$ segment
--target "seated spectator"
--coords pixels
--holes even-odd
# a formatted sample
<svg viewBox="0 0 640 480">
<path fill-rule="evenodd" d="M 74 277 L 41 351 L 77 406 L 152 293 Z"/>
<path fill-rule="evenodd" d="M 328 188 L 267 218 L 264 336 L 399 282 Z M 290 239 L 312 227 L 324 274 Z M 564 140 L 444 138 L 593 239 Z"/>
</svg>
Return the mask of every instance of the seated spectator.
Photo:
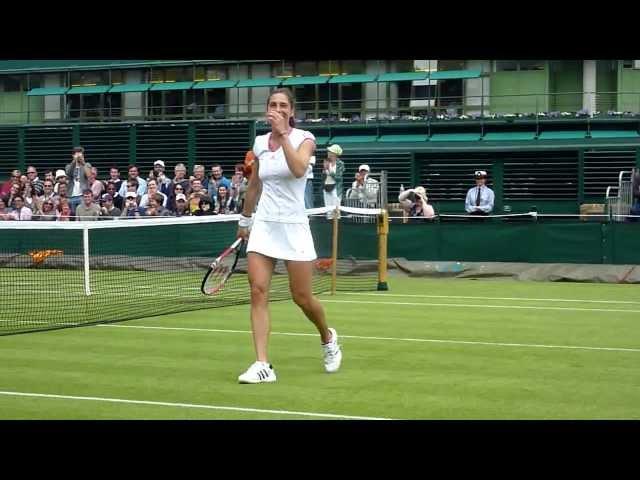
<svg viewBox="0 0 640 480">
<path fill-rule="evenodd" d="M 213 199 L 217 194 L 219 185 L 224 185 L 229 192 L 231 185 L 230 180 L 223 176 L 223 171 L 222 167 L 218 164 L 213 164 L 211 171 L 211 175 L 208 181 L 208 184 L 206 188 L 209 197 Z M 204 185 L 203 183 L 203 188 L 205 188 Z"/>
<path fill-rule="evenodd" d="M 66 198 L 60 202 L 57 208 L 56 213 L 58 221 L 73 221 L 74 219 L 72 215 L 71 207 L 68 200 Z"/>
<path fill-rule="evenodd" d="M 121 187 L 119 191 L 119 194 L 124 197 L 127 192 L 127 186 L 131 181 L 136 180 L 137 188 L 136 192 L 139 198 L 146 193 L 147 187 L 147 182 L 143 178 L 139 177 L 139 172 L 137 166 L 131 164 L 128 169 L 128 183 L 123 182 Z"/>
<path fill-rule="evenodd" d="M 88 177 L 88 183 L 89 187 L 92 191 L 94 200 L 96 201 L 100 199 L 105 190 L 105 186 L 104 186 L 103 182 L 97 179 L 98 172 L 96 167 L 92 167 L 90 175 Z"/>
<path fill-rule="evenodd" d="M 55 184 L 55 179 L 53 171 L 49 170 L 46 170 L 44 176 L 44 181 L 48 180 L 52 182 L 52 184 Z"/>
<path fill-rule="evenodd" d="M 198 207 L 192 214 L 196 216 L 205 216 L 217 214 L 215 213 L 211 200 L 207 195 L 201 197 L 199 202 Z"/>
<path fill-rule="evenodd" d="M 111 220 L 121 216 L 122 211 L 118 208 L 114 206 L 114 201 L 113 197 L 110 193 L 106 193 L 102 195 L 101 202 L 102 203 L 100 220 Z"/>
<path fill-rule="evenodd" d="M 30 184 L 31 184 L 32 190 L 37 197 L 43 193 L 43 181 L 38 177 L 37 170 L 34 166 L 27 166 L 27 178 Z"/>
<path fill-rule="evenodd" d="M 11 211 L 8 215 L 8 220 L 27 221 L 32 220 L 32 210 L 26 206 L 25 206 L 23 197 L 20 195 L 16 195 L 14 198 L 15 209 Z"/>
<path fill-rule="evenodd" d="M 154 179 L 158 187 L 158 191 L 168 197 L 171 185 L 171 180 L 165 174 L 165 164 L 163 160 L 156 160 L 154 163 L 153 170 L 149 174 L 148 180 Z"/>
<path fill-rule="evenodd" d="M 172 182 L 171 187 L 170 195 L 168 201 L 168 208 L 172 211 L 176 211 L 176 203 L 177 195 L 181 194 L 186 196 L 184 187 L 181 183 L 173 184 Z"/>
<path fill-rule="evenodd" d="M 10 213 L 10 209 L 7 206 L 4 198 L 0 196 L 0 220 L 7 220 L 8 218 L 8 214 Z"/>
<path fill-rule="evenodd" d="M 173 210 L 175 216 L 178 217 L 185 216 L 189 216 L 190 212 L 187 205 L 186 196 L 181 193 L 177 193 L 175 201 L 175 210 Z"/>
<path fill-rule="evenodd" d="M 217 194 L 215 198 L 214 214 L 230 214 L 234 213 L 235 207 L 235 203 L 229 192 L 225 186 L 221 184 L 218 188 Z"/>
<path fill-rule="evenodd" d="M 24 186 L 22 193 L 23 198 L 25 203 L 25 206 L 29 207 L 32 211 L 36 209 L 37 205 L 36 198 L 37 200 L 37 195 L 35 195 L 31 182 L 28 181 Z"/>
<path fill-rule="evenodd" d="M 123 203 L 123 197 L 119 196 L 118 188 L 117 184 L 110 179 L 107 183 L 106 188 L 106 193 L 110 195 L 112 199 L 114 207 L 121 211 Z M 104 198 L 104 193 L 103 196 Z"/>
<path fill-rule="evenodd" d="M 124 207 L 121 214 L 121 218 L 140 218 L 143 214 L 137 203 L 137 195 L 135 191 L 130 191 L 125 194 L 125 202 Z"/>
<path fill-rule="evenodd" d="M 147 186 L 147 193 L 142 196 L 138 205 L 142 208 L 146 208 L 149 204 L 149 200 L 157 194 L 159 194 L 162 198 L 162 204 L 165 208 L 167 204 L 167 196 L 164 194 L 158 191 L 157 181 L 152 179 L 148 181 Z"/>
<path fill-rule="evenodd" d="M 9 193 L 12 185 L 15 181 L 19 181 L 21 174 L 20 170 L 15 169 L 17 170 L 13 170 L 10 178 L 2 184 L 2 186 L 0 189 L 0 196 L 4 196 L 2 197 L 8 196 Z"/>
<path fill-rule="evenodd" d="M 43 194 L 36 198 L 36 202 L 38 210 L 42 210 L 42 204 L 46 201 L 53 201 L 54 205 L 58 203 L 58 198 L 54 191 L 54 183 L 49 179 L 45 179 L 43 183 Z"/>
<path fill-rule="evenodd" d="M 400 193 L 398 199 L 403 208 L 407 211 L 410 218 L 421 219 L 432 219 L 435 215 L 433 207 L 428 204 L 428 198 L 426 194 L 426 190 L 421 186 L 419 186 L 414 189 L 409 189 Z"/>
<path fill-rule="evenodd" d="M 99 206 L 94 202 L 93 193 L 91 189 L 85 189 L 83 192 L 83 199 L 82 203 L 77 206 L 75 214 L 78 221 L 96 221 L 101 214 L 101 210 Z"/>
<path fill-rule="evenodd" d="M 55 205 L 53 200 L 49 199 L 43 201 L 40 208 L 37 213 L 33 216 L 33 220 L 46 221 L 53 221 L 57 220 Z"/>
<path fill-rule="evenodd" d="M 132 193 L 136 194 L 136 204 L 139 204 L 141 197 L 138 193 L 139 189 L 138 180 L 136 179 L 131 179 L 124 182 L 123 183 L 123 187 L 124 187 L 126 191 L 124 195 L 123 196 L 125 199 L 125 204 L 126 202 L 126 194 L 128 193 Z"/>
<path fill-rule="evenodd" d="M 64 170 L 57 170 L 56 172 L 54 188 L 54 193 L 58 194 L 59 192 L 59 185 L 62 184 L 68 185 L 68 179 Z"/>
<path fill-rule="evenodd" d="M 377 204 L 379 188 L 379 182 L 376 180 L 370 177 L 370 168 L 367 164 L 359 165 L 358 171 L 355 176 L 355 180 L 352 185 L 350 193 L 350 199 L 357 199 L 363 206 L 370 207 L 375 207 Z"/>
<path fill-rule="evenodd" d="M 493 190 L 486 186 L 487 172 L 480 170 L 474 173 L 474 175 L 476 186 L 468 190 L 465 202 L 465 210 L 472 215 L 488 215 L 492 212 L 494 205 L 494 198 L 495 198 Z"/>
<path fill-rule="evenodd" d="M 170 214 L 169 210 L 162 206 L 163 197 L 161 193 L 157 192 L 155 194 L 151 194 L 149 198 L 149 202 L 148 206 L 144 211 L 145 216 L 169 216 Z"/>
<path fill-rule="evenodd" d="M 212 201 L 208 196 L 206 190 L 203 189 L 200 179 L 194 178 L 191 183 L 191 192 L 189 195 L 189 209 L 193 215 L 200 207 L 200 200 L 205 197 L 211 205 Z"/>
<path fill-rule="evenodd" d="M 118 168 L 114 166 L 113 165 L 110 169 L 109 174 L 109 178 L 107 181 L 107 186 L 109 182 L 114 183 L 115 187 L 117 193 L 120 189 L 122 184 L 122 180 L 120 177 Z M 109 193 L 114 197 L 114 204 L 115 202 L 115 197 L 113 193 Z"/>
<path fill-rule="evenodd" d="M 193 180 L 199 180 L 202 187 L 206 192 L 208 188 L 208 180 L 205 174 L 205 167 L 202 165 L 195 165 L 193 171 L 193 175 L 190 180 L 193 182 Z"/>
<path fill-rule="evenodd" d="M 14 201 L 17 196 L 21 195 L 21 184 L 17 181 L 12 183 L 9 193 L 5 198 L 5 202 L 8 208 L 13 209 L 16 207 Z"/>
<path fill-rule="evenodd" d="M 184 195 L 188 195 L 190 192 L 190 181 L 186 178 L 187 170 L 183 163 L 178 163 L 174 168 L 174 177 L 171 183 L 170 191 L 174 189 L 176 185 L 180 184 L 182 186 Z"/>
</svg>

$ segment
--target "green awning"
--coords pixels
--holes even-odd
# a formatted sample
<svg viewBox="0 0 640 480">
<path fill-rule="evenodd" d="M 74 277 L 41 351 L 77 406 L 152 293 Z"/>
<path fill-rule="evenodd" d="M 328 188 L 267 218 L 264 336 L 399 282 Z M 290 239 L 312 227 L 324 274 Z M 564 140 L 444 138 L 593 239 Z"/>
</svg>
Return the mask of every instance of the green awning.
<svg viewBox="0 0 640 480">
<path fill-rule="evenodd" d="M 236 87 L 240 88 L 259 87 L 272 87 L 280 85 L 282 80 L 278 78 L 256 78 L 254 79 L 249 79 L 241 80 L 237 83 Z"/>
<path fill-rule="evenodd" d="M 27 93 L 27 96 L 36 96 L 57 95 L 62 95 L 66 93 L 68 89 L 67 87 L 47 87 L 45 88 L 35 88 L 31 90 Z"/>
<path fill-rule="evenodd" d="M 483 140 L 488 141 L 498 141 L 531 140 L 535 140 L 536 132 L 526 132 L 490 132 L 486 134 L 483 138 Z"/>
<path fill-rule="evenodd" d="M 235 86 L 237 82 L 236 80 L 210 80 L 206 81 L 197 82 L 193 87 L 193 89 L 211 89 L 226 88 L 230 88 Z"/>
<path fill-rule="evenodd" d="M 378 142 L 423 142 L 428 140 L 428 136 L 425 134 L 407 134 L 403 135 L 383 135 L 379 138 Z"/>
<path fill-rule="evenodd" d="M 584 131 L 548 131 L 540 133 L 538 138 L 541 140 L 569 139 L 581 139 L 585 138 L 586 132 Z"/>
<path fill-rule="evenodd" d="M 387 73 L 379 75 L 377 79 L 378 82 L 386 82 L 407 81 L 411 81 L 424 80 L 428 78 L 429 74 L 428 72 L 405 72 L 399 73 Z"/>
<path fill-rule="evenodd" d="M 430 139 L 432 141 L 478 141 L 480 138 L 480 134 L 472 133 L 451 133 L 447 134 L 433 134 Z"/>
<path fill-rule="evenodd" d="M 282 83 L 283 86 L 308 85 L 323 84 L 329 81 L 329 76 L 300 76 L 298 77 L 293 77 L 285 79 Z"/>
<path fill-rule="evenodd" d="M 633 130 L 591 130 L 591 138 L 636 138 L 640 136 L 637 131 Z"/>
<path fill-rule="evenodd" d="M 331 138 L 331 143 L 343 144 L 344 143 L 363 143 L 376 142 L 378 136 L 374 135 L 356 135 L 352 136 L 335 136 Z"/>
<path fill-rule="evenodd" d="M 76 94 L 97 94 L 106 93 L 111 87 L 111 85 L 96 85 L 94 86 L 82 86 L 72 87 L 69 91 L 68 89 L 67 95 Z"/>
<path fill-rule="evenodd" d="M 376 75 L 370 74 L 355 74 L 351 75 L 345 75 L 333 76 L 328 82 L 334 84 L 339 83 L 361 83 L 374 82 L 376 78 Z"/>
<path fill-rule="evenodd" d="M 431 80 L 440 80 L 459 79 L 478 78 L 482 75 L 480 70 L 452 70 L 450 71 L 442 71 L 434 72 L 430 73 L 429 78 Z"/>
<path fill-rule="evenodd" d="M 151 86 L 150 91 L 159 91 L 180 90 L 184 90 L 191 89 L 194 83 L 195 82 L 167 82 L 163 83 L 156 83 Z"/>
<path fill-rule="evenodd" d="M 152 85 L 151 83 L 144 83 L 140 84 L 125 84 L 113 85 L 109 91 L 109 93 L 123 93 L 138 92 L 142 92 L 146 91 L 150 89 Z"/>
</svg>

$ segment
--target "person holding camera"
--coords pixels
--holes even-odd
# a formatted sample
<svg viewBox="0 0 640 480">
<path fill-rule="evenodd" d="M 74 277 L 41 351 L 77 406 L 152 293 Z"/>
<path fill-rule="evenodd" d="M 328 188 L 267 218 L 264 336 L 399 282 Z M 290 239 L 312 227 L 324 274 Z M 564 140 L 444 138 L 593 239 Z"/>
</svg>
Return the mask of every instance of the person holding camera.
<svg viewBox="0 0 640 480">
<path fill-rule="evenodd" d="M 137 196 L 135 191 L 128 191 L 125 196 L 125 202 L 121 217 L 128 218 L 138 218 L 142 216 L 141 210 L 137 204 Z"/>
<path fill-rule="evenodd" d="M 88 179 L 91 175 L 91 171 L 92 165 L 84 160 L 84 147 L 78 146 L 73 148 L 72 153 L 72 160 L 65 168 L 66 177 L 74 180 L 72 184 L 70 184 L 71 190 L 69 197 L 70 199 L 70 206 L 74 214 L 77 206 L 82 202 L 83 196 L 83 191 L 90 188 Z"/>
<path fill-rule="evenodd" d="M 418 187 L 402 191 L 399 195 L 398 199 L 403 208 L 407 211 L 410 218 L 417 219 L 430 219 L 434 218 L 435 214 L 433 207 L 428 204 L 428 199 L 425 188 L 419 185 Z"/>
</svg>

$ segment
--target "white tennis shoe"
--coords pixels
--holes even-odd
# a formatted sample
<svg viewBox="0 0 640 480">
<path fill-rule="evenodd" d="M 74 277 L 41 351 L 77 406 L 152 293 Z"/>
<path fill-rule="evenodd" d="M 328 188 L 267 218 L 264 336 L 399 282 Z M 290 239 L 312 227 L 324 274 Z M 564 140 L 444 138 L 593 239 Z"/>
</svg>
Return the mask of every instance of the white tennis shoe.
<svg viewBox="0 0 640 480">
<path fill-rule="evenodd" d="M 247 384 L 268 383 L 276 381 L 276 375 L 271 363 L 256 361 L 249 367 L 245 373 L 241 374 L 238 378 L 239 384 Z"/>
<path fill-rule="evenodd" d="M 334 373 L 340 368 L 342 357 L 341 349 L 338 343 L 338 337 L 334 328 L 328 328 L 332 335 L 331 340 L 327 343 L 322 345 L 324 354 L 324 366 L 327 373 Z"/>
</svg>

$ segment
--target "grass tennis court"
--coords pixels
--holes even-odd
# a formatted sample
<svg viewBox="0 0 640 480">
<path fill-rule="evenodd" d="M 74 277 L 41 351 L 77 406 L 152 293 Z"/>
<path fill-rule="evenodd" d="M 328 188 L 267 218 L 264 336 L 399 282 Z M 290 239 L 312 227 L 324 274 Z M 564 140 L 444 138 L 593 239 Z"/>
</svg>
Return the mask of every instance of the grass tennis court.
<svg viewBox="0 0 640 480">
<path fill-rule="evenodd" d="M 238 385 L 236 378 L 253 360 L 247 305 L 195 311 L 112 324 L 0 337 L 0 419 L 307 419 L 358 418 L 425 419 L 640 419 L 640 301 L 636 285 L 522 282 L 502 280 L 430 280 L 391 277 L 389 292 L 321 295 L 332 326 L 336 326 L 344 352 L 343 368 L 333 376 L 323 372 L 319 341 L 312 326 L 291 301 L 272 303 L 271 360 L 279 377 L 276 384 Z"/>
</svg>

